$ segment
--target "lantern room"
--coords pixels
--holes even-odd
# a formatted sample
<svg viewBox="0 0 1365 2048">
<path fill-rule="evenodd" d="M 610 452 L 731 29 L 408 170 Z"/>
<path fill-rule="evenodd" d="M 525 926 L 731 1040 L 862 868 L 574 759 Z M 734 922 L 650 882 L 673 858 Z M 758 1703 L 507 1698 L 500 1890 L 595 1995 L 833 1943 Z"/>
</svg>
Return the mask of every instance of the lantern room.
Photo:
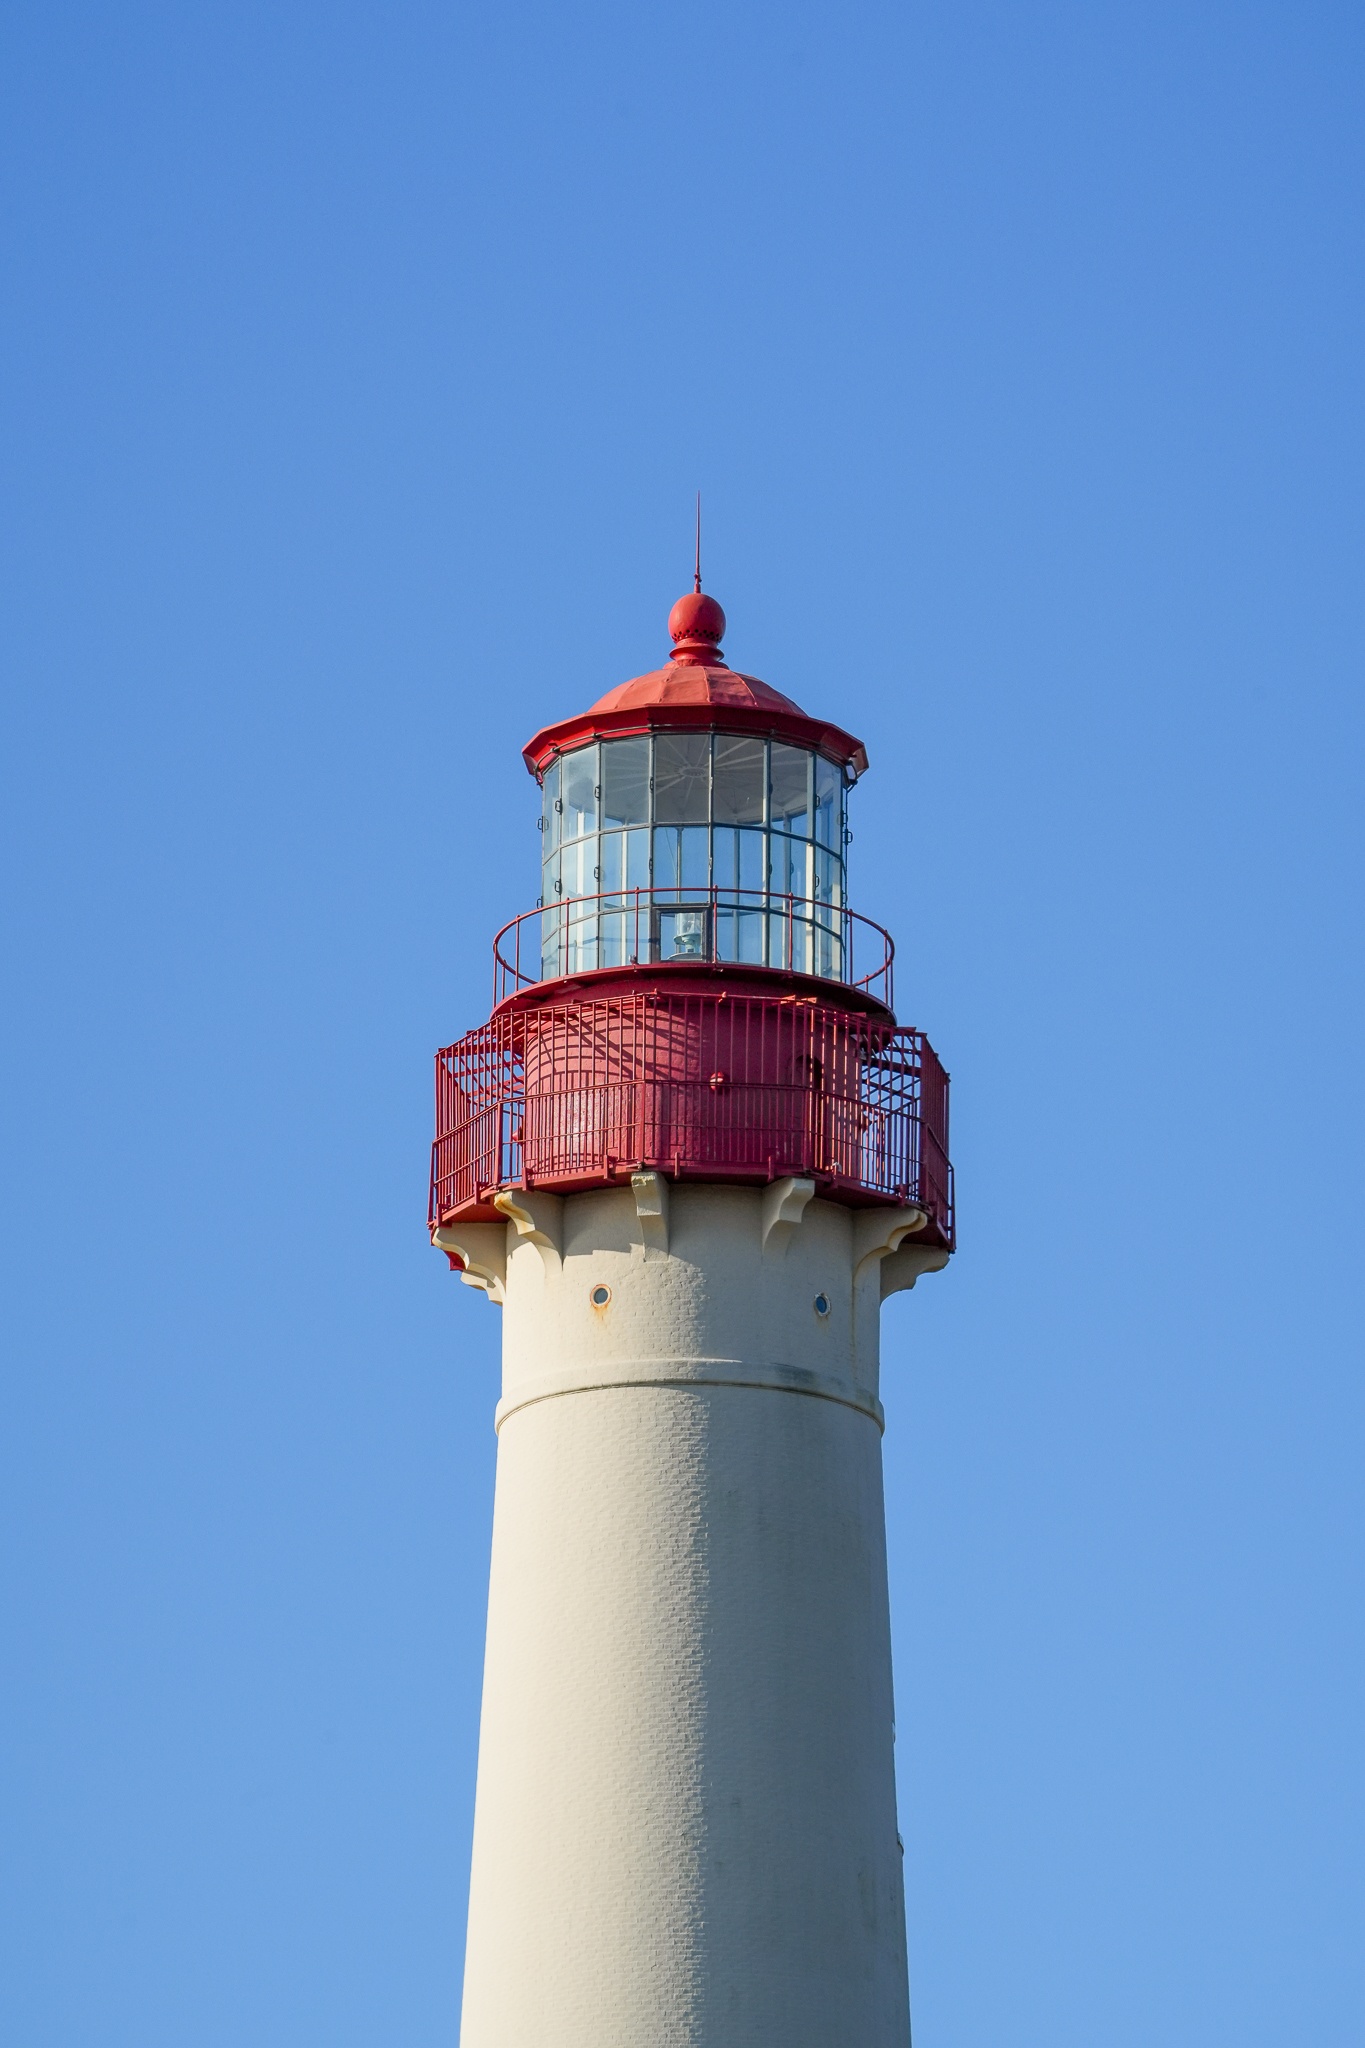
<svg viewBox="0 0 1365 2048">
<path fill-rule="evenodd" d="M 582 717 L 542 731 L 525 752 L 541 787 L 540 979 L 670 961 L 733 963 L 842 981 L 852 978 L 845 870 L 848 790 L 867 762 L 862 745 L 839 728 L 812 719 L 768 684 L 730 669 L 720 648 L 726 617 L 715 599 L 696 591 L 675 604 L 669 622 L 675 650 L 668 665 L 613 690 Z"/>
</svg>

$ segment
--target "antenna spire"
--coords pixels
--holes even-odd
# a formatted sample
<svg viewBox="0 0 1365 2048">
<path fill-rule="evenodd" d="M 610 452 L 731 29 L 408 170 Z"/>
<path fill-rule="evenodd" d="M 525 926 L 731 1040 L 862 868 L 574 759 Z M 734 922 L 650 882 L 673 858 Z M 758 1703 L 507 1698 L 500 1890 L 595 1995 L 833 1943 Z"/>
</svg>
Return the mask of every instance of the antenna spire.
<svg viewBox="0 0 1365 2048">
<path fill-rule="evenodd" d="M 702 588 L 700 559 L 701 547 L 701 494 L 698 490 L 696 498 L 696 548 L 694 586 L 694 593 L 700 593 Z"/>
</svg>

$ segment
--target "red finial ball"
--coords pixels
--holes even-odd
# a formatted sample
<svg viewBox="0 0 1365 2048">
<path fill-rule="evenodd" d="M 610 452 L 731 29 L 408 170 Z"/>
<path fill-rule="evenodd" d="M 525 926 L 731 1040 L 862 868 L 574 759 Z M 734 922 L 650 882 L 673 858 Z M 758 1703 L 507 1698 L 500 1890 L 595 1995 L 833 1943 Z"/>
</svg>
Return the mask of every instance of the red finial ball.
<svg viewBox="0 0 1365 2048">
<path fill-rule="evenodd" d="M 686 594 L 675 603 L 669 615 L 668 628 L 675 645 L 675 658 L 684 652 L 704 655 L 718 650 L 726 628 L 726 617 L 720 604 L 708 594 L 697 591 Z"/>
</svg>

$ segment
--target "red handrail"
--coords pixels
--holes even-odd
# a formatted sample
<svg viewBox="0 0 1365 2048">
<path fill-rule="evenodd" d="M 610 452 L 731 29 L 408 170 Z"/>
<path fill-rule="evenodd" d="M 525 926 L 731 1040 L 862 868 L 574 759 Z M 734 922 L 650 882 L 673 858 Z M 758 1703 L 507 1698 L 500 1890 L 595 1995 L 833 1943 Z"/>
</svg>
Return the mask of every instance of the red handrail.
<svg viewBox="0 0 1365 2048">
<path fill-rule="evenodd" d="M 643 964 L 660 959 L 658 923 L 663 916 L 698 912 L 702 917 L 701 950 L 663 957 L 776 967 L 783 971 L 806 973 L 858 989 L 893 1007 L 894 942 L 881 926 L 846 907 L 788 894 L 710 887 L 692 889 L 670 885 L 560 899 L 519 915 L 499 930 L 494 941 L 494 1006 L 517 990 L 596 968 Z M 752 917 L 764 936 L 763 960 L 745 962 L 721 947 L 722 924 L 725 917 Z M 615 920 L 620 960 L 577 959 L 576 952 L 601 952 L 605 920 Z M 860 932 L 876 963 L 861 974 L 856 953 Z M 525 952 L 535 964 L 535 972 L 522 962 Z M 543 971 L 547 957 L 555 962 L 552 972 Z"/>
</svg>

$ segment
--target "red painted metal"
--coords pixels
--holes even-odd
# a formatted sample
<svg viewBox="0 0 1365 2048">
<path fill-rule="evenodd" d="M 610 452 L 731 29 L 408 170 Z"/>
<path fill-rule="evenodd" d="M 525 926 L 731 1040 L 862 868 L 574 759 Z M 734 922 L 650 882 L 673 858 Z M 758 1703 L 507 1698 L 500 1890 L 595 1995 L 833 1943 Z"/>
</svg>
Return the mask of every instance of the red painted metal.
<svg viewBox="0 0 1365 2048">
<path fill-rule="evenodd" d="M 792 976 L 848 986 L 892 1011 L 894 944 L 885 929 L 849 909 L 791 895 L 680 887 L 608 892 L 581 898 L 563 898 L 511 920 L 494 939 L 494 1006 L 542 981 L 546 944 L 559 963 L 569 959 L 574 936 L 611 917 L 621 929 L 623 960 L 606 967 L 559 966 L 557 978 L 570 973 L 575 977 L 655 964 L 694 968 L 720 962 L 754 973 L 779 972 L 787 984 Z M 660 961 L 655 928 L 659 914 L 683 909 L 703 911 L 704 951 L 685 960 Z M 722 913 L 740 912 L 768 923 L 769 964 L 734 962 L 721 949 Z"/>
<path fill-rule="evenodd" d="M 555 757 L 595 740 L 627 737 L 655 731 L 699 730 L 744 733 L 778 739 L 825 754 L 859 776 L 868 766 L 864 744 L 834 724 L 761 704 L 719 703 L 699 693 L 694 701 L 680 695 L 596 708 L 543 729 L 523 749 L 528 770 L 539 777 Z M 684 669 L 673 672 L 684 679 L 703 672 Z"/>
<path fill-rule="evenodd" d="M 562 1192 L 622 1184 L 632 1171 L 657 1170 L 673 1178 L 760 1184 L 791 1174 L 809 1175 L 825 1195 L 848 1204 L 916 1203 L 929 1213 L 923 1240 L 951 1247 L 954 1241 L 952 1173 L 948 1155 L 947 1077 L 924 1035 L 876 1016 L 809 997 L 761 997 L 643 991 L 632 995 L 508 1008 L 436 1056 L 437 1134 L 432 1157 L 430 1222 L 499 1217 L 490 1197 L 501 1188 L 543 1187 Z"/>
<path fill-rule="evenodd" d="M 796 703 L 760 679 L 729 668 L 718 645 L 725 629 L 725 615 L 717 600 L 697 590 L 678 600 L 669 616 L 669 629 L 675 648 L 667 665 L 618 685 L 584 713 L 542 729 L 523 750 L 528 769 L 539 777 L 557 753 L 567 752 L 598 737 L 614 738 L 656 730 L 697 729 L 761 733 L 821 752 L 860 776 L 868 766 L 863 742 L 830 722 L 811 718 Z"/>
<path fill-rule="evenodd" d="M 684 651 L 697 653 L 705 660 L 715 659 L 724 660 L 719 646 L 726 629 L 726 615 L 717 600 L 701 591 L 699 581 L 695 591 L 687 593 L 675 603 L 669 615 L 668 629 L 675 646 L 674 660 Z"/>
</svg>

